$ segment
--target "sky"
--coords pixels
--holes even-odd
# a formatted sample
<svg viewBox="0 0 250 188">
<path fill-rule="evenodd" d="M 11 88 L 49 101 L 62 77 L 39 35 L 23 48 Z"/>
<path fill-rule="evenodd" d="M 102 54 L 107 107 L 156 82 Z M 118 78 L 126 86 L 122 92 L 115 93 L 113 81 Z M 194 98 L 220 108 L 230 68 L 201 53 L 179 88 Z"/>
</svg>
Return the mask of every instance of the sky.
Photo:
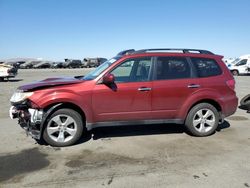
<svg viewBox="0 0 250 188">
<path fill-rule="evenodd" d="M 65 58 L 82 59 L 85 57 L 103 57 L 110 58 L 117 54 L 120 50 L 131 49 L 160 48 L 190 48 L 205 49 L 227 57 L 238 57 L 244 54 L 250 54 L 250 0 L 190 0 L 186 1 L 182 0 L 0 0 L 0 59 L 23 57 L 36 58 L 43 58 L 58 61 Z"/>
</svg>

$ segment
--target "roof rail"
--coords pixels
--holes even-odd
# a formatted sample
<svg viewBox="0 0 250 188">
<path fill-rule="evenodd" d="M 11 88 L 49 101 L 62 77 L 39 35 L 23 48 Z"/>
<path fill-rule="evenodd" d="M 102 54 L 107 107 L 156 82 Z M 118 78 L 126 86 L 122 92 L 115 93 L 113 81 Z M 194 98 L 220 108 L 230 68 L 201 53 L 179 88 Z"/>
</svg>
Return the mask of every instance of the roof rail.
<svg viewBox="0 0 250 188">
<path fill-rule="evenodd" d="M 182 53 L 193 53 L 208 54 L 213 55 L 215 54 L 211 52 L 206 50 L 194 49 L 188 49 L 172 48 L 158 48 L 154 49 L 144 49 L 133 52 L 134 53 L 142 53 L 153 52 L 157 52 L 162 51 L 160 52 L 166 51 L 170 52 L 171 51 Z"/>
<path fill-rule="evenodd" d="M 117 56 L 122 56 L 128 54 L 130 54 L 136 52 L 134 49 L 127 49 L 129 50 L 124 50 L 118 53 Z"/>
</svg>

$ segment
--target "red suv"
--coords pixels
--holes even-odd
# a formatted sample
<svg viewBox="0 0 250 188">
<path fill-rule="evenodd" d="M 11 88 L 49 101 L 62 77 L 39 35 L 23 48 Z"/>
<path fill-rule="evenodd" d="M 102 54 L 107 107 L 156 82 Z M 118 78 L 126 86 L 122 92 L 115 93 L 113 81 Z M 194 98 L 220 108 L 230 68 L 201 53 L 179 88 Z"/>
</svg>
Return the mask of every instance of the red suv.
<svg viewBox="0 0 250 188">
<path fill-rule="evenodd" d="M 55 146 L 66 146 L 74 144 L 82 135 L 86 131 L 99 126 L 139 124 L 167 123 L 184 124 L 189 132 L 196 136 L 207 136 L 214 133 L 219 123 L 223 121 L 224 117 L 232 115 L 237 109 L 238 101 L 235 91 L 235 80 L 222 60 L 222 56 L 216 55 L 208 51 L 203 50 L 185 49 L 147 49 L 138 51 L 130 50 L 121 52 L 115 57 L 107 61 L 85 76 L 72 78 L 50 78 L 34 83 L 22 86 L 14 93 L 11 99 L 12 106 L 10 110 L 10 114 L 11 118 L 18 118 L 20 124 L 34 139 L 43 139 L 49 144 Z"/>
</svg>

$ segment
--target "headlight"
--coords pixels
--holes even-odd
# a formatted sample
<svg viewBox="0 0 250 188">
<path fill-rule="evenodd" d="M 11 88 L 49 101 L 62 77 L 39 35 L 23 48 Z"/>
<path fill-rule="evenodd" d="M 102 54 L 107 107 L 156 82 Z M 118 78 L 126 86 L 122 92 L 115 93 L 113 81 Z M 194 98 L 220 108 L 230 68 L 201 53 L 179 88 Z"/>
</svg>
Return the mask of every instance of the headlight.
<svg viewBox="0 0 250 188">
<path fill-rule="evenodd" d="M 16 91 L 12 96 L 10 100 L 10 102 L 16 103 L 19 102 L 23 101 L 29 97 L 34 93 L 32 92 L 28 92 Z"/>
</svg>

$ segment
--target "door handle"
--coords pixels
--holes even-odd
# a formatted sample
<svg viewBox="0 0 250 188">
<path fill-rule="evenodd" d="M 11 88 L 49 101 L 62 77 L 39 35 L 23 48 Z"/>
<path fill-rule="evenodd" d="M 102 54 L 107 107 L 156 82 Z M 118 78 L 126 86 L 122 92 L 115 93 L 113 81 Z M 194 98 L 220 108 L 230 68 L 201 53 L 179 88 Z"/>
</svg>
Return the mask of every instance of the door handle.
<svg viewBox="0 0 250 188">
<path fill-rule="evenodd" d="M 188 88 L 199 88 L 201 86 L 198 84 L 192 84 L 188 85 Z"/>
<path fill-rule="evenodd" d="M 151 88 L 144 87 L 140 87 L 139 89 L 138 87 L 138 91 L 151 91 Z"/>
</svg>

